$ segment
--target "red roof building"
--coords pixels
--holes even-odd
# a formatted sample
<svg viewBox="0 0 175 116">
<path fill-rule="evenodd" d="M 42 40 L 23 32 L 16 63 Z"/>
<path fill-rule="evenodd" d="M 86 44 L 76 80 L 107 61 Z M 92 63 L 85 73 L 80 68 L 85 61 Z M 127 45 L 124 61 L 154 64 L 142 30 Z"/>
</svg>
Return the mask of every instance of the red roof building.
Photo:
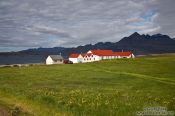
<svg viewBox="0 0 175 116">
<path fill-rule="evenodd" d="M 133 58 L 135 57 L 132 52 L 128 51 L 130 52 L 114 52 L 111 50 L 90 50 L 86 53 L 80 54 L 72 54 L 69 56 L 69 60 L 73 62 L 74 63 L 87 62 L 91 62 L 96 61 L 109 59 L 124 58 Z"/>
</svg>

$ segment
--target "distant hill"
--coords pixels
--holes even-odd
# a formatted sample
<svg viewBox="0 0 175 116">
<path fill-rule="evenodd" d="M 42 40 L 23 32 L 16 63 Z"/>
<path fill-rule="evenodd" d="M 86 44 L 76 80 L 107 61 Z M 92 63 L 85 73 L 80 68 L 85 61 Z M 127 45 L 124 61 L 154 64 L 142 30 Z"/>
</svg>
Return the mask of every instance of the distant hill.
<svg viewBox="0 0 175 116">
<path fill-rule="evenodd" d="M 63 47 L 54 47 L 52 48 L 42 48 L 30 49 L 21 51 L 18 53 L 29 54 L 33 54 L 38 55 L 36 54 L 43 55 L 54 54 L 58 54 L 62 52 L 62 51 L 66 49 Z"/>
<path fill-rule="evenodd" d="M 127 51 L 131 51 L 135 53 L 133 54 L 140 55 L 152 54 L 167 53 L 171 53 L 175 52 L 175 39 L 171 38 L 167 35 L 157 34 L 150 36 L 152 35 L 140 35 L 140 34 L 136 32 L 134 33 L 128 37 L 125 37 L 120 40 L 121 41 L 115 42 L 100 42 L 93 45 L 89 44 L 88 44 L 84 46 L 80 46 L 73 48 L 53 47 L 55 48 L 45 48 L 31 49 L 25 50 L 18 52 L 13 52 L 14 55 L 15 54 L 31 54 L 44 55 L 53 54 L 57 54 L 61 53 L 63 56 L 68 57 L 69 54 L 74 53 L 81 53 L 86 52 L 91 49 L 110 49 L 114 51 L 123 51 L 121 50 Z M 8 54 L 12 54 L 13 53 L 8 53 Z"/>
<path fill-rule="evenodd" d="M 151 35 L 153 36 L 147 35 L 140 35 L 139 33 L 135 32 L 135 33 L 129 36 L 130 37 L 125 37 L 118 42 L 116 43 L 118 47 L 118 48 L 123 49 L 125 48 L 131 50 L 137 54 L 151 54 L 166 53 L 170 53 L 175 52 L 175 39 L 173 39 L 166 35 L 159 34 Z"/>
<path fill-rule="evenodd" d="M 73 52 L 78 53 L 89 51 L 87 50 L 91 49 L 111 49 L 114 51 L 123 51 L 121 50 L 127 51 L 131 51 L 135 53 L 133 54 L 140 55 L 152 54 L 167 53 L 171 53 L 175 52 L 175 39 L 173 39 L 166 35 L 159 34 L 151 35 L 153 36 L 147 35 L 140 35 L 140 34 L 136 32 L 134 33 L 128 37 L 126 37 L 122 38 L 119 42 L 113 42 L 115 43 L 109 42 L 101 42 L 97 43 L 94 45 L 89 44 L 84 46 L 79 46 L 75 48 L 71 48 L 63 50 L 63 54 L 68 55 L 66 54 L 75 53 Z"/>
</svg>

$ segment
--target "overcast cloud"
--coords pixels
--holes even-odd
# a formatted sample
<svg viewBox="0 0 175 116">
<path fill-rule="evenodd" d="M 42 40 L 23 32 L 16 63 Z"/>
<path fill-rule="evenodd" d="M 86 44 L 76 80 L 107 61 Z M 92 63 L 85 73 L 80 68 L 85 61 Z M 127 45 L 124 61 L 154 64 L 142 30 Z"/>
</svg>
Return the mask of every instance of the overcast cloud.
<svg viewBox="0 0 175 116">
<path fill-rule="evenodd" d="M 6 51 L 19 50 L 27 48 L 38 47 L 53 47 L 57 46 L 66 47 L 71 47 L 81 45 L 90 44 L 88 43 L 94 44 L 97 42 L 104 42 L 108 41 L 115 42 L 119 41 L 122 37 L 127 36 L 136 31 L 142 34 L 153 34 L 158 33 L 167 34 L 171 36 L 171 37 L 175 37 L 175 0 L 0 0 L 0 51 Z"/>
</svg>

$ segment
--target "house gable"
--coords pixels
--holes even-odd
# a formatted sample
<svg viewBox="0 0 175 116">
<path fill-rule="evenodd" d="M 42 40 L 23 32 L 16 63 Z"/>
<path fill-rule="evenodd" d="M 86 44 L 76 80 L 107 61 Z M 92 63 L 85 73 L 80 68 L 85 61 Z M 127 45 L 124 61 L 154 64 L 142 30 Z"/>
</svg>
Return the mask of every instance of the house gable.
<svg viewBox="0 0 175 116">
<path fill-rule="evenodd" d="M 48 56 L 46 60 L 46 62 L 53 62 L 52 58 L 49 56 Z"/>
<path fill-rule="evenodd" d="M 60 55 L 49 55 L 46 60 L 46 63 L 47 65 L 52 64 L 62 64 L 63 62 L 63 57 Z"/>
<path fill-rule="evenodd" d="M 91 54 L 92 52 L 90 49 L 87 53 L 87 54 Z"/>
</svg>

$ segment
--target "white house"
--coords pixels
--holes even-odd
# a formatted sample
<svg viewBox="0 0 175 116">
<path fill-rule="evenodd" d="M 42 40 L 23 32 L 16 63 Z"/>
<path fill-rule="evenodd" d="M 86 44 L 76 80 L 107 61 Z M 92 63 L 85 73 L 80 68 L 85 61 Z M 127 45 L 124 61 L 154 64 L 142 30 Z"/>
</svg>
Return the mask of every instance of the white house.
<svg viewBox="0 0 175 116">
<path fill-rule="evenodd" d="M 72 61 L 74 63 L 82 63 L 83 61 L 83 56 L 80 54 L 71 54 L 69 57 L 69 61 Z"/>
<path fill-rule="evenodd" d="M 49 55 L 46 59 L 46 63 L 47 65 L 56 64 L 63 64 L 64 60 L 62 56 L 60 55 Z"/>
<path fill-rule="evenodd" d="M 131 52 L 114 52 L 111 50 L 90 50 L 86 53 L 82 54 L 72 54 L 69 56 L 69 60 L 73 62 L 73 63 L 77 63 L 92 62 L 102 60 L 114 59 L 121 58 L 135 58 L 134 54 Z"/>
</svg>

